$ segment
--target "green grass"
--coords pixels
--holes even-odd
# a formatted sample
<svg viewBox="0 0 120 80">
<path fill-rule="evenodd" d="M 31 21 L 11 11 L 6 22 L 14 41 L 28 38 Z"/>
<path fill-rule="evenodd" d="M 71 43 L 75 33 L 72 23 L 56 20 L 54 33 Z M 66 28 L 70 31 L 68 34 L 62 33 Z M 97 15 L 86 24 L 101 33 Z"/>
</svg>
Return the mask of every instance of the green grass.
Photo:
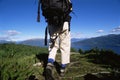
<svg viewBox="0 0 120 80">
<path fill-rule="evenodd" d="M 12 44 L 0 44 L 0 80 L 25 80 L 25 79 L 29 80 L 33 79 L 32 80 L 38 79 L 39 80 L 44 80 L 43 71 L 44 73 L 44 68 L 41 64 L 41 66 L 33 66 L 35 63 L 46 60 L 46 58 L 44 58 L 44 55 L 48 53 L 47 48 L 42 48 L 31 46 L 22 45 Z M 102 54 L 100 53 L 99 55 L 95 53 L 81 54 L 80 54 L 76 52 L 71 52 L 71 63 L 68 65 L 65 77 L 62 78 L 61 79 L 55 69 L 54 72 L 55 78 L 59 79 L 60 80 L 88 80 L 84 78 L 86 77 L 85 76 L 90 73 L 90 74 L 95 73 L 93 74 L 104 72 L 114 72 L 112 71 L 117 70 L 119 71 L 119 67 L 120 67 L 118 64 L 120 64 L 120 62 L 114 60 L 118 60 L 120 57 L 120 56 L 114 54 L 108 55 L 110 56 L 104 55 L 107 53 Z M 56 57 L 57 60 L 56 61 L 60 64 L 61 55 L 59 52 Z M 41 61 L 40 58 L 37 58 L 36 55 L 42 55 Z M 111 59 L 111 58 L 115 58 L 116 59 Z M 100 77 L 102 76 L 97 76 Z M 44 62 L 40 62 L 42 63 Z M 117 64 L 114 64 L 115 63 Z"/>
<path fill-rule="evenodd" d="M 93 64 L 95 63 L 89 62 L 89 60 L 84 56 L 86 55 L 81 55 L 78 53 L 74 54 L 71 54 L 71 62 L 68 67 L 66 77 L 70 77 L 68 76 L 72 77 L 76 77 L 87 74 L 88 73 L 94 73 L 106 71 L 110 71 L 108 69 L 104 68 L 101 67 L 101 65 Z"/>
<path fill-rule="evenodd" d="M 46 51 L 47 53 L 47 49 L 43 48 L 34 47 L 22 45 L 10 44 L 4 44 L 0 46 L 0 57 L 1 55 L 0 62 L 0 71 L 1 69 L 0 73 L 1 71 L 0 76 L 0 80 L 24 80 L 30 76 L 33 75 L 37 75 L 38 77 L 42 77 L 43 68 L 41 67 L 34 67 L 33 64 L 35 64 L 35 55 Z"/>
</svg>

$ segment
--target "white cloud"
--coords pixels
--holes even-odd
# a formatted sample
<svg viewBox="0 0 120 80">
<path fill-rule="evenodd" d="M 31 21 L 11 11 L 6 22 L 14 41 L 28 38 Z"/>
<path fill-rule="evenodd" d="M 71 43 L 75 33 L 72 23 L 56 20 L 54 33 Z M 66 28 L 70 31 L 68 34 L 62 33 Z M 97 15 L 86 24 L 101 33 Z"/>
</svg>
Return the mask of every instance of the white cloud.
<svg viewBox="0 0 120 80">
<path fill-rule="evenodd" d="M 6 30 L 8 31 L 4 31 L 4 34 L 3 32 L 1 36 L 0 34 L 0 40 L 5 40 L 9 41 L 15 38 L 15 36 L 19 35 L 21 32 L 14 30 Z"/>
<path fill-rule="evenodd" d="M 32 39 L 36 39 L 40 38 L 40 36 L 36 36 L 28 35 L 23 35 L 25 36 L 13 37 L 12 36 L 12 40 L 15 41 L 22 41 Z"/>
<path fill-rule="evenodd" d="M 78 32 L 74 33 L 71 33 L 71 38 L 81 38 L 82 37 L 82 33 Z"/>
<path fill-rule="evenodd" d="M 98 33 L 103 33 L 105 31 L 101 29 L 96 32 Z"/>
<path fill-rule="evenodd" d="M 115 28 L 110 32 L 120 32 L 120 26 L 119 26 Z"/>
<path fill-rule="evenodd" d="M 5 32 L 7 33 L 6 34 L 9 36 L 15 36 L 21 33 L 22 32 L 19 32 L 15 30 L 9 30 Z"/>
<path fill-rule="evenodd" d="M 88 38 L 91 37 L 87 34 L 86 34 L 79 32 L 74 32 L 76 33 L 71 33 L 71 38 Z"/>
</svg>

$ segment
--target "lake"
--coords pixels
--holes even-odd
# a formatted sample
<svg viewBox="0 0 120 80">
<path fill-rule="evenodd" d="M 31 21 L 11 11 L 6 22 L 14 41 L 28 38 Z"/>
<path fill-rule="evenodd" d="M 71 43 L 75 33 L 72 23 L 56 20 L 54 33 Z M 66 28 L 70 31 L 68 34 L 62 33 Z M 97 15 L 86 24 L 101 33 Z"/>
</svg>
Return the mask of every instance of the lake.
<svg viewBox="0 0 120 80">
<path fill-rule="evenodd" d="M 102 49 L 111 50 L 118 54 L 120 54 L 120 47 L 116 46 L 97 46 L 97 48 Z M 96 47 L 86 46 L 78 46 L 72 45 L 72 48 L 74 48 L 78 50 L 78 49 L 87 50 L 94 48 Z"/>
</svg>

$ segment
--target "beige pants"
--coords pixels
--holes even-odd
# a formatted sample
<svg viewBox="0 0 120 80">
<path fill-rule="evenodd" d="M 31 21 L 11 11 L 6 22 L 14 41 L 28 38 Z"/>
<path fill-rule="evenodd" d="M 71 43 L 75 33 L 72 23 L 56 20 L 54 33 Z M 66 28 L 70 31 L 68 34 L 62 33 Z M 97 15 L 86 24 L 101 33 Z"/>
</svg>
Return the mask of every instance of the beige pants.
<svg viewBox="0 0 120 80">
<path fill-rule="evenodd" d="M 48 59 L 53 59 L 55 62 L 56 53 L 57 55 L 57 50 L 60 49 L 61 53 L 61 63 L 64 64 L 70 63 L 70 50 L 71 44 L 70 46 L 71 42 L 70 44 L 70 38 L 69 23 L 68 22 L 64 22 L 63 27 L 62 29 L 59 28 L 55 26 L 49 25 L 48 26 L 49 33 L 50 35 L 49 50 L 49 54 Z"/>
</svg>

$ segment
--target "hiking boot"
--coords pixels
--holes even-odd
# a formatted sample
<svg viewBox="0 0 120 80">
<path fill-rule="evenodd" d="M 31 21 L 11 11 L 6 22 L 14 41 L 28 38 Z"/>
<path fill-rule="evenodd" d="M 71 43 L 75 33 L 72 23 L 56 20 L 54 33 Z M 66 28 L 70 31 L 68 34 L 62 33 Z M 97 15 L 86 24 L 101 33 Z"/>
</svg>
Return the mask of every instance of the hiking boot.
<svg viewBox="0 0 120 80">
<path fill-rule="evenodd" d="M 53 69 L 54 65 L 52 63 L 48 63 L 46 69 L 46 73 L 45 80 L 54 80 L 53 73 Z"/>
<path fill-rule="evenodd" d="M 65 68 L 61 68 L 60 71 L 60 76 L 63 77 L 64 77 L 65 73 Z"/>
</svg>

